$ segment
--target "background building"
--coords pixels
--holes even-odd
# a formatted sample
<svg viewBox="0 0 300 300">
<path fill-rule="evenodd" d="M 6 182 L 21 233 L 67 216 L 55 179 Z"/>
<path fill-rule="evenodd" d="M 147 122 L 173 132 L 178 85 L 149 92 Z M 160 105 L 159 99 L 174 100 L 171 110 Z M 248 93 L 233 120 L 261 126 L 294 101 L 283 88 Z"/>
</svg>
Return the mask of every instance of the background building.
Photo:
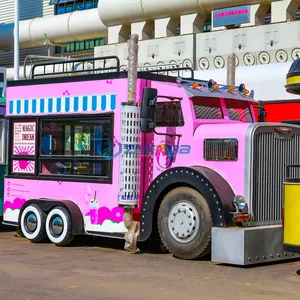
<svg viewBox="0 0 300 300">
<path fill-rule="evenodd" d="M 246 1 L 240 0 L 183 0 L 78 0 L 20 0 L 20 29 L 21 62 L 27 54 L 34 54 L 69 57 L 100 56 L 116 55 L 120 58 L 122 67 L 126 70 L 127 60 L 127 40 L 130 34 L 138 33 L 140 38 L 139 47 L 139 66 L 144 69 L 157 64 L 162 69 L 176 66 L 194 68 L 198 77 L 209 76 L 224 78 L 228 57 L 233 51 L 237 56 L 237 67 L 246 68 L 251 80 L 257 72 L 273 79 L 275 71 L 279 77 L 284 77 L 291 62 L 300 57 L 300 27 L 299 0 L 250 0 Z M 0 6 L 0 49 L 6 50 L 0 53 L 0 65 L 10 68 L 8 74 L 11 79 L 13 62 L 12 57 L 14 0 L 2 0 Z"/>
</svg>

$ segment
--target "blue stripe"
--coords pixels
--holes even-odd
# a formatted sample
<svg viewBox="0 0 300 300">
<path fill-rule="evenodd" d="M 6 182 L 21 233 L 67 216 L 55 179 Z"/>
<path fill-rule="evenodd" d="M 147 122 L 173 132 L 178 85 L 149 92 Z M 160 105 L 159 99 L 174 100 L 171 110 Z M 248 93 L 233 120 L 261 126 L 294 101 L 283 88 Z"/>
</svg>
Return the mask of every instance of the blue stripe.
<svg viewBox="0 0 300 300">
<path fill-rule="evenodd" d="M 27 114 L 29 110 L 29 100 L 25 100 L 24 107 L 24 113 Z"/>
<path fill-rule="evenodd" d="M 21 112 L 21 100 L 17 100 L 17 114 L 20 114 Z"/>
<path fill-rule="evenodd" d="M 57 98 L 56 101 L 57 99 L 56 106 L 56 112 L 60 112 L 61 110 L 61 98 Z"/>
<path fill-rule="evenodd" d="M 68 112 L 70 111 L 70 97 L 66 97 L 65 100 L 65 111 Z"/>
<path fill-rule="evenodd" d="M 14 107 L 13 103 L 14 105 L 13 101 L 10 101 L 9 104 L 9 113 L 12 114 L 13 114 L 13 105 Z"/>
<path fill-rule="evenodd" d="M 79 108 L 79 98 L 78 97 L 74 97 L 74 111 L 77 112 Z"/>
<path fill-rule="evenodd" d="M 50 98 L 48 100 L 48 112 L 50 112 L 51 114 L 53 107 L 53 100 L 54 99 Z"/>
<path fill-rule="evenodd" d="M 116 106 L 116 95 L 111 95 L 111 110 L 115 110 Z"/>
<path fill-rule="evenodd" d="M 87 111 L 88 105 L 88 98 L 89 97 L 85 96 L 83 98 L 83 111 Z"/>
<path fill-rule="evenodd" d="M 44 113 L 45 105 L 45 100 L 44 99 L 40 99 L 40 112 L 43 113 Z"/>
<path fill-rule="evenodd" d="M 35 113 L 36 113 L 36 99 L 32 99 L 32 112 Z"/>
<path fill-rule="evenodd" d="M 106 109 L 106 95 L 102 95 L 101 98 L 101 109 L 104 110 Z"/>
<path fill-rule="evenodd" d="M 92 110 L 95 111 L 97 110 L 97 96 L 93 96 L 92 99 Z"/>
</svg>

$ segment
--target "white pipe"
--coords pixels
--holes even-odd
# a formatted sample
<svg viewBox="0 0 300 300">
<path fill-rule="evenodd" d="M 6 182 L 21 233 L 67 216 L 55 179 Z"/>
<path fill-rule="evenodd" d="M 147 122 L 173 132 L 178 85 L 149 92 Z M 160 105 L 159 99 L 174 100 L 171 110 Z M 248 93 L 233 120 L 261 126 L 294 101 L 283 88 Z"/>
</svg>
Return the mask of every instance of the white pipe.
<svg viewBox="0 0 300 300">
<path fill-rule="evenodd" d="M 107 36 L 107 28 L 100 20 L 97 9 L 96 8 L 84 11 L 75 11 L 71 13 L 46 17 L 32 19 L 19 22 L 19 44 L 21 48 L 28 48 L 32 47 L 45 46 L 45 43 L 48 39 L 51 43 L 60 44 L 75 41 L 80 41 L 88 39 L 93 39 Z M 11 24 L 0 25 L 0 49 L 11 49 L 13 36 L 11 34 Z"/>
<path fill-rule="evenodd" d="M 126 0 L 126 5 L 124 5 L 124 0 L 100 0 L 98 6 L 98 10 L 100 19 L 106 26 L 110 26 L 122 24 L 128 24 L 139 21 L 152 20 L 165 17 L 178 17 L 186 14 L 199 12 L 208 15 L 215 9 L 223 8 L 248 4 L 270 4 L 273 0 L 193 0 Z"/>
<path fill-rule="evenodd" d="M 19 0 L 15 0 L 15 20 L 14 25 L 15 23 L 14 30 L 14 80 L 19 80 Z"/>
<path fill-rule="evenodd" d="M 231 0 L 229 5 L 227 0 L 126 0 L 126 5 L 124 5 L 124 0 L 99 0 L 98 8 L 82 11 L 75 11 L 71 13 L 47 17 L 37 18 L 20 22 L 20 48 L 27 48 L 39 46 L 44 46 L 45 39 L 49 40 L 53 43 L 65 43 L 75 41 L 98 38 L 107 36 L 108 32 L 107 26 L 129 24 L 139 21 L 152 20 L 164 17 L 178 17 L 185 14 L 197 12 L 208 14 L 214 9 L 237 5 L 248 4 L 270 4 L 273 0 Z M 12 24 L 0 25 L 0 49 L 12 49 L 12 41 L 11 30 Z"/>
</svg>

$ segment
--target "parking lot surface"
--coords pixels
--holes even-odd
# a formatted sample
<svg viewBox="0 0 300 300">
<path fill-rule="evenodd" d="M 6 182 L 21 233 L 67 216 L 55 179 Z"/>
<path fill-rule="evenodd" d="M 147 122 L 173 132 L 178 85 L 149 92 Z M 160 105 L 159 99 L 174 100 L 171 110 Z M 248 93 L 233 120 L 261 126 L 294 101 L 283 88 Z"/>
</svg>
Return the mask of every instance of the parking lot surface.
<svg viewBox="0 0 300 300">
<path fill-rule="evenodd" d="M 151 299 L 205 299 L 209 300 L 222 299 L 238 300 L 243 299 L 278 299 L 285 300 L 300 299 L 300 277 L 295 273 L 300 267 L 300 260 L 296 261 L 253 267 L 236 267 L 217 264 L 209 261 L 186 261 L 175 259 L 169 254 L 156 253 L 143 249 L 142 254 L 132 254 L 123 250 L 123 241 L 88 237 L 76 239 L 70 247 L 64 248 L 59 248 L 48 242 L 40 244 L 32 244 L 25 239 L 17 237 L 14 232 L 6 229 L 0 229 L 0 300 L 7 300 L 16 299 L 20 300 L 63 299 L 81 300 L 90 299 L 134 300 Z"/>
</svg>

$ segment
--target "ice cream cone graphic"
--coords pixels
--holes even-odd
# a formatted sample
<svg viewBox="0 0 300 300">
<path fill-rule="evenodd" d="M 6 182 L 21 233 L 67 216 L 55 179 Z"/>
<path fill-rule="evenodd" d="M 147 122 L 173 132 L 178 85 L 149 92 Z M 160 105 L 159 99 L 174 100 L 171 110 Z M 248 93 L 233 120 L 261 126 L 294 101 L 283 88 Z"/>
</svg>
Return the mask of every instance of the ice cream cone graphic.
<svg viewBox="0 0 300 300">
<path fill-rule="evenodd" d="M 94 199 L 91 199 L 90 202 L 89 207 L 90 205 L 90 220 L 91 224 L 97 224 L 98 217 L 98 213 L 99 205 L 98 200 L 96 198 L 96 192 L 95 195 Z"/>
</svg>

